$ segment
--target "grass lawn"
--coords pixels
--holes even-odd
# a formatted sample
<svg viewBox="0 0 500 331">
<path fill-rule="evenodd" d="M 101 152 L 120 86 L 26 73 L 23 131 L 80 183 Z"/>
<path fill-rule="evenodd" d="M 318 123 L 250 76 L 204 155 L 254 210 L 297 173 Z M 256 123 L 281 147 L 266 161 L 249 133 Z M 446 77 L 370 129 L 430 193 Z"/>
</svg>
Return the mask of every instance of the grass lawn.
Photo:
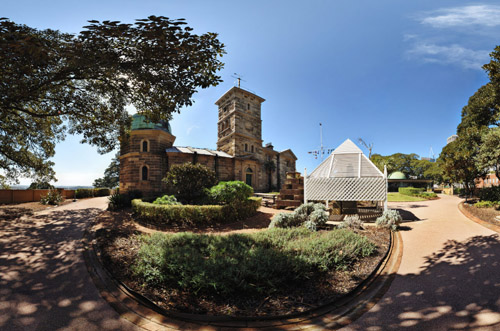
<svg viewBox="0 0 500 331">
<path fill-rule="evenodd" d="M 427 199 L 419 197 L 410 196 L 401 194 L 396 192 L 392 192 L 394 193 L 388 193 L 388 201 L 391 202 L 409 202 L 422 201 L 426 201 Z"/>
</svg>

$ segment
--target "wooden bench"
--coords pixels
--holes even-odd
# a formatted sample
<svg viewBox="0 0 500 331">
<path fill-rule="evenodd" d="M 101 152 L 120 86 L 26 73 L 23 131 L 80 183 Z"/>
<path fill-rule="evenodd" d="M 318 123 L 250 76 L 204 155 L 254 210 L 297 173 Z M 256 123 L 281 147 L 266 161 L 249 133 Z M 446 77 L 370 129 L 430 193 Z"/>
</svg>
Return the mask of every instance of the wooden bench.
<svg viewBox="0 0 500 331">
<path fill-rule="evenodd" d="M 264 193 L 254 193 L 254 196 L 263 198 L 263 202 L 266 207 L 273 206 L 276 204 L 276 200 L 278 195 L 274 194 Z"/>
</svg>

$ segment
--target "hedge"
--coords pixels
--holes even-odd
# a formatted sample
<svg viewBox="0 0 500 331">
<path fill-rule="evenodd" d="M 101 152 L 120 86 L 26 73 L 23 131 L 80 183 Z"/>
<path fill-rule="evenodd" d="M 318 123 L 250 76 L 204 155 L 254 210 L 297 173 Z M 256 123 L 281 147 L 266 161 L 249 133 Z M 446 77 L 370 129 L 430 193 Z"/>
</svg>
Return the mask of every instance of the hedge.
<svg viewBox="0 0 500 331">
<path fill-rule="evenodd" d="M 111 195 L 111 190 L 108 188 L 90 188 L 88 189 L 77 189 L 75 193 L 75 198 L 79 199 L 83 198 L 96 197 L 108 196 Z"/>
<path fill-rule="evenodd" d="M 187 225 L 191 226 L 229 223 L 249 217 L 254 215 L 261 204 L 262 198 L 256 198 L 252 197 L 243 203 L 236 205 L 161 205 L 145 202 L 139 199 L 132 200 L 132 207 L 135 217 L 140 221 L 160 227 L 168 225 Z"/>
<path fill-rule="evenodd" d="M 415 196 L 425 191 L 425 189 L 423 188 L 405 187 L 401 187 L 397 189 L 399 193 L 404 195 Z"/>
</svg>

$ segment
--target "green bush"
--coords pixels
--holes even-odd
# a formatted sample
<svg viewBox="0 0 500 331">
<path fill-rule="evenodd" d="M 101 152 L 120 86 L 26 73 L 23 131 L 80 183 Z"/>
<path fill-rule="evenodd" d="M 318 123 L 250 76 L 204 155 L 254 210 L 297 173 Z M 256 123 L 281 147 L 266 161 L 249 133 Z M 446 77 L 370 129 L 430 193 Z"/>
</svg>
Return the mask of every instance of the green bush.
<svg viewBox="0 0 500 331">
<path fill-rule="evenodd" d="M 358 229 L 363 229 L 363 222 L 359 217 L 358 215 L 346 215 L 344 219 L 338 226 L 339 228 Z"/>
<path fill-rule="evenodd" d="M 425 191 L 425 189 L 423 188 L 405 187 L 400 187 L 399 189 L 398 187 L 398 192 L 401 194 L 412 196 L 416 196 L 421 193 Z"/>
<path fill-rule="evenodd" d="M 220 182 L 216 185 L 207 190 L 208 197 L 216 204 L 231 204 L 244 201 L 253 195 L 253 188 L 241 181 L 229 181 L 227 182 Z"/>
<path fill-rule="evenodd" d="M 376 225 L 380 227 L 384 227 L 393 230 L 391 231 L 396 231 L 401 223 L 402 222 L 402 218 L 398 211 L 396 210 L 389 209 L 385 211 L 384 211 L 382 215 L 376 219 Z"/>
<path fill-rule="evenodd" d="M 93 191 L 93 196 L 96 197 L 108 196 L 111 195 L 111 190 L 108 188 L 94 188 Z"/>
<path fill-rule="evenodd" d="M 112 195 L 109 197 L 108 210 L 115 211 L 119 210 L 124 208 L 131 207 L 131 202 L 133 199 L 137 199 L 142 197 L 142 192 L 138 190 L 131 190 L 125 194 L 121 194 L 117 191 Z"/>
<path fill-rule="evenodd" d="M 433 192 L 423 192 L 419 193 L 415 196 L 427 199 L 437 198 L 437 194 Z"/>
<path fill-rule="evenodd" d="M 181 165 L 173 165 L 163 180 L 167 186 L 167 192 L 176 196 L 177 199 L 183 203 L 192 203 L 204 198 L 207 189 L 215 185 L 217 181 L 215 172 L 207 167 L 200 164 L 185 163 Z"/>
<path fill-rule="evenodd" d="M 133 211 L 138 220 L 161 227 L 169 225 L 178 225 L 191 226 L 230 223 L 239 220 L 247 218 L 255 214 L 261 203 L 262 198 L 251 198 L 236 205 L 162 205 L 144 202 L 139 199 L 132 200 L 132 205 Z"/>
<path fill-rule="evenodd" d="M 141 245 L 137 259 L 132 268 L 135 275 L 146 284 L 168 289 L 177 289 L 196 296 L 205 295 L 216 297 L 221 300 L 226 300 L 236 295 L 250 297 L 265 297 L 276 292 L 285 293 L 290 286 L 311 280 L 312 275 L 334 270 L 344 270 L 353 266 L 356 261 L 374 253 L 376 246 L 365 238 L 350 231 L 340 230 L 320 232 L 313 232 L 301 227 L 292 229 L 272 229 L 252 234 L 233 234 L 221 236 L 187 233 L 142 235 L 140 239 Z"/>
<path fill-rule="evenodd" d="M 485 201 L 500 201 L 500 186 L 492 186 L 494 187 L 482 188 L 479 192 L 479 196 L 480 200 Z"/>
<path fill-rule="evenodd" d="M 153 204 L 164 205 L 181 205 L 173 195 L 165 195 L 161 197 L 159 197 L 152 202 Z"/>
<path fill-rule="evenodd" d="M 303 225 L 307 228 L 312 231 L 316 231 L 317 227 L 326 224 L 328 217 L 325 206 L 322 204 L 306 203 L 308 204 L 303 204 L 295 209 L 293 213 L 280 213 L 275 215 L 270 223 L 269 228 L 286 228 L 295 227 Z"/>
<path fill-rule="evenodd" d="M 478 208 L 491 208 L 500 207 L 500 201 L 480 201 L 474 204 L 474 206 Z"/>
<path fill-rule="evenodd" d="M 94 189 L 77 189 L 75 192 L 75 198 L 79 199 L 84 198 L 94 197 Z"/>
<path fill-rule="evenodd" d="M 48 191 L 47 195 L 43 196 L 41 196 L 40 203 L 44 205 L 59 205 L 64 199 L 61 194 L 58 190 L 52 190 L 52 189 Z"/>
</svg>

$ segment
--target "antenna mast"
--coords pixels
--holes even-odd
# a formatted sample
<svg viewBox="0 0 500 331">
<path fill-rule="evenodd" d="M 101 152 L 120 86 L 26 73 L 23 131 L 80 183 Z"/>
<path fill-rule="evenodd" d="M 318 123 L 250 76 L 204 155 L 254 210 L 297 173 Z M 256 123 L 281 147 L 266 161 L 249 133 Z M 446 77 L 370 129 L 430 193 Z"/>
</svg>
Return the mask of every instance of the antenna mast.
<svg viewBox="0 0 500 331">
<path fill-rule="evenodd" d="M 321 158 L 322 161 L 325 153 L 331 154 L 330 153 L 334 150 L 332 149 L 326 149 L 325 151 L 325 147 L 323 145 L 323 138 L 322 123 L 319 123 L 320 127 L 320 149 L 318 150 L 309 151 L 308 153 L 313 155 L 316 159 L 318 156 L 318 154 Z"/>
</svg>

